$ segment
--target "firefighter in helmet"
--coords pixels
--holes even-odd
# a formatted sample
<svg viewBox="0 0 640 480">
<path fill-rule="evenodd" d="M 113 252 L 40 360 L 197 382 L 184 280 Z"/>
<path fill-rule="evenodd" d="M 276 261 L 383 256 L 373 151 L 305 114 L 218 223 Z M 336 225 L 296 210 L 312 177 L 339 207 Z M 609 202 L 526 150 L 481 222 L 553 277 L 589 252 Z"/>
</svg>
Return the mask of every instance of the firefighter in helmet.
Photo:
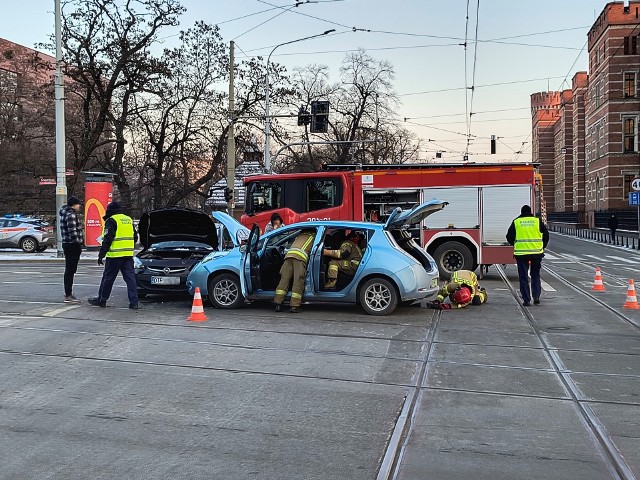
<svg viewBox="0 0 640 480">
<path fill-rule="evenodd" d="M 347 275 L 354 276 L 362 258 L 362 251 L 359 245 L 360 241 L 364 238 L 361 232 L 351 230 L 347 235 L 345 239 L 337 250 L 324 248 L 322 254 L 333 259 L 329 261 L 327 273 L 327 281 L 324 287 L 326 289 L 332 289 L 336 288 L 338 273 L 342 272 Z"/>
<path fill-rule="evenodd" d="M 280 281 L 276 288 L 276 293 L 273 301 L 277 312 L 281 312 L 281 306 L 291 285 L 291 290 L 290 311 L 294 313 L 300 312 L 303 292 L 305 287 L 306 270 L 309 256 L 315 235 L 315 230 L 311 229 L 307 229 L 301 231 L 296 237 L 290 247 L 285 256 L 284 262 L 280 270 Z"/>
<path fill-rule="evenodd" d="M 476 274 L 468 270 L 459 270 L 452 273 L 449 281 L 439 291 L 436 301 L 431 302 L 427 305 L 429 308 L 440 309 L 463 308 L 470 304 L 479 305 L 487 302 L 487 293 L 485 289 L 480 286 Z M 448 296 L 450 303 L 443 303 Z"/>
</svg>

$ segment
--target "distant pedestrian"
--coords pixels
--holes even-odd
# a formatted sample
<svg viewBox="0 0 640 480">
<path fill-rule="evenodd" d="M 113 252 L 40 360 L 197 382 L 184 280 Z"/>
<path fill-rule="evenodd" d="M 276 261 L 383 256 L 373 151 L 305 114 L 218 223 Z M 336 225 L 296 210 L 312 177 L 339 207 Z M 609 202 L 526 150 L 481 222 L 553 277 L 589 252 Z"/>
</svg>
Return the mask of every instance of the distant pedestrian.
<svg viewBox="0 0 640 480">
<path fill-rule="evenodd" d="M 284 226 L 285 226 L 282 219 L 278 213 L 273 213 L 271 217 L 270 222 L 267 224 L 265 229 L 265 233 L 275 230 Z"/>
<path fill-rule="evenodd" d="M 549 241 L 549 234 L 546 226 L 541 219 L 532 215 L 532 211 L 530 205 L 524 205 L 521 209 L 521 215 L 514 220 L 508 230 L 506 237 L 509 244 L 514 246 L 514 256 L 516 260 L 518 270 L 520 291 L 524 306 L 530 306 L 532 295 L 534 304 L 540 304 L 541 287 L 540 272 L 542 259 L 544 255 L 544 251 Z M 529 284 L 529 269 L 531 277 L 531 291 Z"/>
<path fill-rule="evenodd" d="M 613 243 L 617 244 L 616 235 L 616 231 L 618 227 L 619 221 L 615 213 L 612 213 L 608 220 L 608 228 L 610 229 L 611 237 L 611 243 Z"/>
<path fill-rule="evenodd" d="M 138 239 L 131 217 L 122 213 L 120 202 L 114 201 L 107 206 L 106 213 L 103 219 L 105 220 L 102 244 L 98 257 L 98 265 L 103 265 L 103 260 L 106 256 L 106 262 L 98 294 L 87 301 L 92 305 L 104 307 L 111 294 L 113 285 L 119 272 L 121 272 L 127 288 L 130 309 L 138 310 L 138 298 L 133 259 L 134 251 L 134 246 Z"/>
<path fill-rule="evenodd" d="M 77 196 L 72 196 L 68 198 L 67 204 L 62 206 L 59 212 L 59 218 L 62 240 L 62 247 L 65 259 L 64 284 L 64 303 L 80 303 L 80 301 L 73 293 L 73 286 L 74 276 L 76 272 L 84 243 L 84 232 L 82 224 L 78 217 L 78 213 L 81 207 L 81 203 Z"/>
</svg>

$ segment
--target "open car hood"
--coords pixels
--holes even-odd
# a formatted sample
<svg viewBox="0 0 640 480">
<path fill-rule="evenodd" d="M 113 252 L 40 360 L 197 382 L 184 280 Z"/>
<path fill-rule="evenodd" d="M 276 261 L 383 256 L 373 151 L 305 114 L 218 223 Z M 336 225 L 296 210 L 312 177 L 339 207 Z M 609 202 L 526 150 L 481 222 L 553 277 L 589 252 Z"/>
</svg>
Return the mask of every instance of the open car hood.
<svg viewBox="0 0 640 480">
<path fill-rule="evenodd" d="M 398 208 L 392 212 L 387 221 L 384 228 L 386 230 L 396 229 L 419 223 L 433 213 L 441 210 L 449 203 L 435 199 L 434 199 L 417 206 L 410 210 L 402 210 Z"/>
<path fill-rule="evenodd" d="M 144 213 L 141 217 L 138 226 L 138 231 L 140 238 L 140 242 L 145 249 L 154 244 L 165 241 L 188 241 L 199 242 L 217 249 L 218 239 L 215 225 L 210 216 L 203 212 L 184 208 L 167 208 Z"/>
<path fill-rule="evenodd" d="M 249 238 L 250 231 L 233 217 L 221 211 L 216 211 L 211 214 L 214 219 L 226 228 L 233 242 L 234 246 L 239 246 Z"/>
</svg>

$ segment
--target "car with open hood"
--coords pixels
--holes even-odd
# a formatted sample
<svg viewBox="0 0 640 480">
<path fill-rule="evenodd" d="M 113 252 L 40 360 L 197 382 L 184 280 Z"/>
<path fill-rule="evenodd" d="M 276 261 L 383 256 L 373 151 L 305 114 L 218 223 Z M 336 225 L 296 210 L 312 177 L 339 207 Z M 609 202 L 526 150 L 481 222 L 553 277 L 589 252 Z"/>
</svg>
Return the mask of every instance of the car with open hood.
<svg viewBox="0 0 640 480">
<path fill-rule="evenodd" d="M 187 286 L 192 294 L 197 286 L 216 308 L 238 308 L 246 301 L 273 299 L 279 279 L 279 271 L 287 251 L 298 234 L 304 230 L 312 230 L 315 234 L 307 268 L 303 301 L 317 303 L 359 303 L 368 314 L 385 315 L 392 313 L 399 304 L 408 304 L 437 295 L 439 275 L 435 260 L 415 242 L 408 230 L 409 226 L 420 222 L 432 213 L 442 210 L 448 203 L 437 200 L 431 200 L 405 212 L 398 208 L 392 212 L 385 224 L 348 221 L 311 221 L 288 225 L 262 235 L 258 226 L 253 227 L 245 245 L 235 247 L 224 255 L 210 254 L 193 268 L 187 279 Z M 323 255 L 323 248 L 337 248 L 350 231 L 358 231 L 362 239 L 360 245 L 363 255 L 355 274 L 351 277 L 340 273 L 336 288 L 325 289 L 329 258 Z"/>
<path fill-rule="evenodd" d="M 249 234 L 249 230 L 241 225 L 227 229 L 222 223 L 214 221 L 216 215 L 222 212 L 217 212 L 212 216 L 200 211 L 183 208 L 167 208 L 144 213 L 139 220 L 138 227 L 140 242 L 143 248 L 134 258 L 134 265 L 139 296 L 151 294 L 187 293 L 186 280 L 191 268 L 212 252 L 224 252 L 240 244 Z"/>
</svg>

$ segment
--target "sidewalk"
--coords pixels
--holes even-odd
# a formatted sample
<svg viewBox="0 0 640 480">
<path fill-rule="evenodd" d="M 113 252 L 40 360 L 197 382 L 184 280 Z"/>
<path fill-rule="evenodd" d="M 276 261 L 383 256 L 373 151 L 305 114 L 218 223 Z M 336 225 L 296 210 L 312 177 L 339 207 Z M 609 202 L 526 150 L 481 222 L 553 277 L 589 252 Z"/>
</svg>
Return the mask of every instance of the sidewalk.
<svg viewBox="0 0 640 480">
<path fill-rule="evenodd" d="M 0 262 L 38 262 L 42 261 L 49 262 L 64 262 L 64 257 L 58 258 L 57 255 L 57 250 L 54 248 L 49 248 L 43 252 L 39 253 L 26 253 L 19 249 L 4 248 L 0 248 Z M 89 251 L 83 250 L 81 257 L 81 262 L 97 261 L 98 251 Z"/>
</svg>

